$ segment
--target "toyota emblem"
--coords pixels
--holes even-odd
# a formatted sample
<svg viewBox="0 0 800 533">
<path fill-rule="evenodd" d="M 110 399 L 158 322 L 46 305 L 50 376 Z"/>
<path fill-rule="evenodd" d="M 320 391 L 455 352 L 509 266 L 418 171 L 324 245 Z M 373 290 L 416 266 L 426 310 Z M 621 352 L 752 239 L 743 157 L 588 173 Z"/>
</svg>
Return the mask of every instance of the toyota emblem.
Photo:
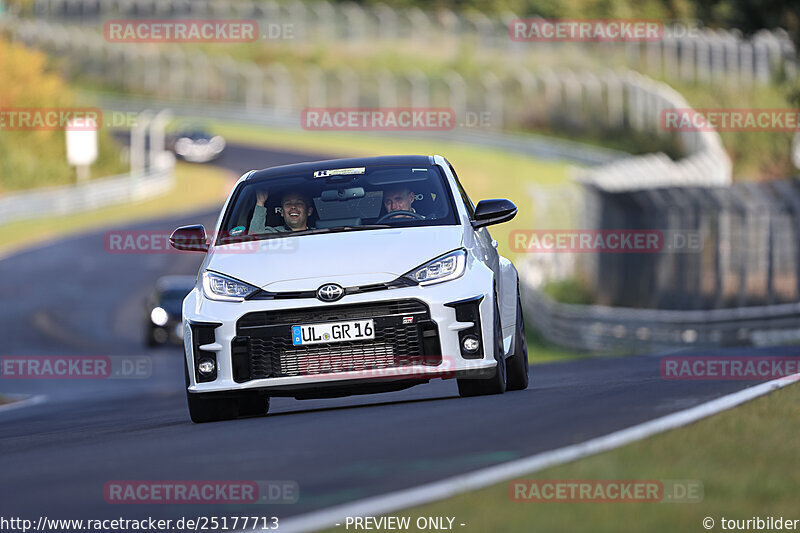
<svg viewBox="0 0 800 533">
<path fill-rule="evenodd" d="M 317 292 L 317 296 L 319 300 L 327 302 L 332 302 L 338 300 L 343 297 L 345 291 L 340 285 L 331 283 L 320 286 Z"/>
</svg>

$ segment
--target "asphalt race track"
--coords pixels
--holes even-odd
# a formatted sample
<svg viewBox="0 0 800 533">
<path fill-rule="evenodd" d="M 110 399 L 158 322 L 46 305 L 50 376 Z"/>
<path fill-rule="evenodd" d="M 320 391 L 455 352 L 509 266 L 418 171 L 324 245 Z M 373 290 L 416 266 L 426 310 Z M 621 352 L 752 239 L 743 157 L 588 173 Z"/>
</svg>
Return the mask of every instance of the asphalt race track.
<svg viewBox="0 0 800 533">
<path fill-rule="evenodd" d="M 28 518 L 115 518 L 247 515 L 286 517 L 425 483 L 598 436 L 698 404 L 755 383 L 725 381 L 667 381 L 660 378 L 658 356 L 607 358 L 534 366 L 530 389 L 499 396 L 459 399 L 455 382 L 438 380 L 402 392 L 328 400 L 273 399 L 270 416 L 200 425 L 190 423 L 186 406 L 181 348 L 146 349 L 143 342 L 144 298 L 157 278 L 166 274 L 196 274 L 201 255 L 188 253 L 116 254 L 106 252 L 103 235 L 114 228 L 98 228 L 95 232 L 56 242 L 0 260 L 0 330 L 4 344 L 0 355 L 150 355 L 153 373 L 149 379 L 49 380 L 0 379 L 0 392 L 44 394 L 47 400 L 37 405 L 0 412 L 0 456 L 2 460 L 0 515 Z M 111 505 L 104 500 L 104 484 L 117 480 L 280 480 L 297 482 L 301 496 L 297 503 L 280 505 Z M 320 157 L 232 146 L 218 163 L 236 172 Z M 162 220 L 123 229 L 168 231 L 183 223 L 213 223 L 216 212 Z M 798 347 L 747 349 L 719 351 L 728 355 L 800 355 Z"/>
</svg>

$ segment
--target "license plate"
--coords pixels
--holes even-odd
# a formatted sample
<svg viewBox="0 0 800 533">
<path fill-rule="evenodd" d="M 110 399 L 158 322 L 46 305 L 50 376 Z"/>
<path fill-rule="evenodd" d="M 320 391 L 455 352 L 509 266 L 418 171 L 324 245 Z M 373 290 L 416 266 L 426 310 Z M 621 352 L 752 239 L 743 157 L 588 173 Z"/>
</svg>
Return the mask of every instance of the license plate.
<svg viewBox="0 0 800 533">
<path fill-rule="evenodd" d="M 292 326 L 292 335 L 293 345 L 308 345 L 324 343 L 329 343 L 359 340 L 375 339 L 374 321 L 370 319 L 366 320 L 361 320 L 315 324 L 311 325 L 296 325 Z"/>
</svg>

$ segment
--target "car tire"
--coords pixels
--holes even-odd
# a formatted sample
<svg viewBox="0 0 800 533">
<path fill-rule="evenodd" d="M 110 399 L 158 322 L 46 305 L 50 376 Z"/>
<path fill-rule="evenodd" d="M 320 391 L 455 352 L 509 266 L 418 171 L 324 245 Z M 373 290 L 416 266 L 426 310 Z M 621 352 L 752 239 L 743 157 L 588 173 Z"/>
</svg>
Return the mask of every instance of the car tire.
<svg viewBox="0 0 800 533">
<path fill-rule="evenodd" d="M 186 393 L 189 412 L 192 422 L 197 423 L 202 423 L 226 420 L 236 418 L 238 411 L 238 406 L 235 398 L 214 396 L 207 393 L 190 393 L 187 389 Z M 185 384 L 188 389 L 189 383 L 188 366 L 184 355 Z"/>
<path fill-rule="evenodd" d="M 269 409 L 270 401 L 269 397 L 258 391 L 248 391 L 237 398 L 238 410 L 238 416 L 243 417 L 250 417 L 263 416 L 267 414 Z"/>
<path fill-rule="evenodd" d="M 187 390 L 187 401 L 191 420 L 196 423 L 202 423 L 234 419 L 238 413 L 238 403 L 236 398 L 224 397 L 212 397 L 207 393 L 189 393 Z"/>
<path fill-rule="evenodd" d="M 494 356 L 497 363 L 496 367 L 492 371 L 492 375 L 487 378 L 469 378 L 457 379 L 458 390 L 461 397 L 467 397 L 498 394 L 504 393 L 506 389 L 506 363 L 504 355 L 500 316 L 496 292 L 495 294 L 494 317 Z"/>
<path fill-rule="evenodd" d="M 146 339 L 145 343 L 148 348 L 152 348 L 158 345 L 153 335 L 152 328 L 147 328 L 146 333 L 145 332 Z"/>
<path fill-rule="evenodd" d="M 507 390 L 511 391 L 518 390 L 523 390 L 527 388 L 529 383 L 529 369 L 524 319 L 519 290 L 517 292 L 517 306 L 515 340 L 512 355 L 506 359 L 507 377 Z"/>
</svg>

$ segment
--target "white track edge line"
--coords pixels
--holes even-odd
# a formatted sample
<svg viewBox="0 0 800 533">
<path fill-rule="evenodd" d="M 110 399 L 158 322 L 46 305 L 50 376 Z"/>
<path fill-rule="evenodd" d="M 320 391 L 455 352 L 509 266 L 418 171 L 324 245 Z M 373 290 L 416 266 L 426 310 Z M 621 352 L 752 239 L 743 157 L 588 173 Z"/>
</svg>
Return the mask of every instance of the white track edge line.
<svg viewBox="0 0 800 533">
<path fill-rule="evenodd" d="M 346 516 L 375 516 L 444 499 L 465 492 L 478 489 L 540 470 L 606 451 L 673 429 L 686 425 L 737 406 L 748 401 L 799 381 L 800 374 L 794 374 L 740 390 L 696 406 L 576 444 L 540 453 L 423 485 L 320 510 L 281 521 L 280 530 L 284 533 L 305 533 L 335 527 L 335 523 L 343 523 Z"/>
<path fill-rule="evenodd" d="M 40 395 L 35 395 L 16 401 L 12 401 L 11 403 L 0 405 L 0 413 L 10 411 L 15 409 L 37 405 L 45 402 L 47 396 L 39 394 Z M 6 393 L 5 396 L 12 399 L 14 395 Z"/>
</svg>

